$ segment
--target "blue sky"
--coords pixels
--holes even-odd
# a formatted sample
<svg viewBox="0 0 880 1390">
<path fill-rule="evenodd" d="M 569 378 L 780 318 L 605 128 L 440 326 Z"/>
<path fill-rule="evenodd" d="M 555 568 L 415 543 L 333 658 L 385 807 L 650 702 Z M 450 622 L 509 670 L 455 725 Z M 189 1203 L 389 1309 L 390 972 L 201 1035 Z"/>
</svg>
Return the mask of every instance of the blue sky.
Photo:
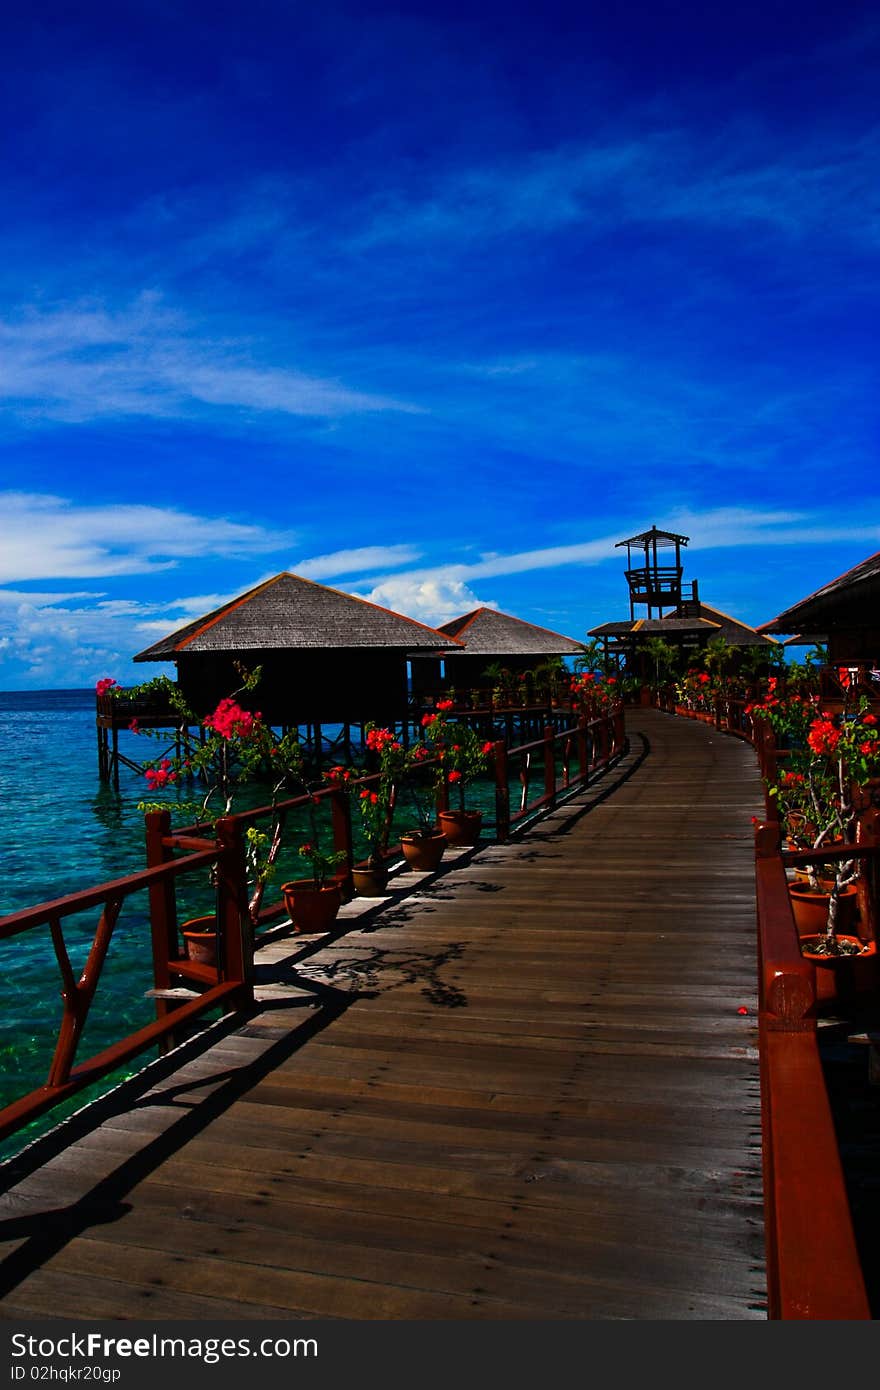
<svg viewBox="0 0 880 1390">
<path fill-rule="evenodd" d="M 603 4 L 211 3 L 163 0 L 65 4 L 37 1 L 5 12 L 0 218 L 0 689 L 88 686 L 105 674 L 130 684 L 163 668 L 131 664 L 131 656 L 180 624 L 285 569 L 436 623 L 486 603 L 584 641 L 589 627 L 628 614 L 620 539 L 655 524 L 691 537 L 684 561 L 707 603 L 758 624 L 880 548 L 877 379 L 880 246 L 880 20 L 872 4 Z"/>
</svg>

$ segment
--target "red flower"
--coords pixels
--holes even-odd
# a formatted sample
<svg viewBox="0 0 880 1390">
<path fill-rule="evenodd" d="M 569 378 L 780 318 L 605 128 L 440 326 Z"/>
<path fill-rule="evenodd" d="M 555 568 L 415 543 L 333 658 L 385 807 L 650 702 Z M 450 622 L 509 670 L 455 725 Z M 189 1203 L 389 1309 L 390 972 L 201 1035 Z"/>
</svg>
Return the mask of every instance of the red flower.
<svg viewBox="0 0 880 1390">
<path fill-rule="evenodd" d="M 213 714 L 203 720 L 205 727 L 212 729 L 227 741 L 236 736 L 247 737 L 253 734 L 260 719 L 259 713 L 254 714 L 241 708 L 231 696 L 221 700 Z"/>
<path fill-rule="evenodd" d="M 454 783 L 460 781 L 462 776 L 461 772 L 457 770 L 451 770 L 448 776 L 449 783 Z"/>
<path fill-rule="evenodd" d="M 876 749 L 876 743 L 872 740 L 867 740 L 859 746 L 859 752 L 866 756 L 872 755 Z"/>
<path fill-rule="evenodd" d="M 841 735 L 829 717 L 814 719 L 807 740 L 808 744 L 812 751 L 820 755 L 831 755 L 836 751 Z"/>
<path fill-rule="evenodd" d="M 436 701 L 436 709 L 442 711 L 447 711 L 453 709 L 453 701 L 450 699 Z"/>
<path fill-rule="evenodd" d="M 104 694 L 113 687 L 117 685 L 116 680 L 111 678 L 103 678 L 98 680 L 95 687 L 97 695 L 102 695 Z"/>
<path fill-rule="evenodd" d="M 872 726 L 877 724 L 877 717 L 872 714 L 867 714 L 863 716 L 862 721 L 865 725 Z"/>
<path fill-rule="evenodd" d="M 425 714 L 421 721 L 421 726 L 427 728 L 437 722 L 438 718 L 438 714 Z"/>
<path fill-rule="evenodd" d="M 172 770 L 172 764 L 168 759 L 164 759 L 157 768 L 148 768 L 144 774 L 146 780 L 151 790 L 155 790 L 166 786 L 174 782 L 178 774 Z"/>
<path fill-rule="evenodd" d="M 492 741 L 487 741 L 482 745 L 481 752 L 484 757 L 490 754 L 494 751 L 494 745 Z"/>
<path fill-rule="evenodd" d="M 139 727 L 139 723 L 137 718 L 132 718 L 128 726 L 128 730 L 136 734 L 140 732 Z"/>
<path fill-rule="evenodd" d="M 393 747 L 399 746 L 394 743 L 392 732 L 386 728 L 379 729 L 375 728 L 368 731 L 366 738 L 366 747 L 372 751 L 380 752 L 389 745 Z"/>
</svg>

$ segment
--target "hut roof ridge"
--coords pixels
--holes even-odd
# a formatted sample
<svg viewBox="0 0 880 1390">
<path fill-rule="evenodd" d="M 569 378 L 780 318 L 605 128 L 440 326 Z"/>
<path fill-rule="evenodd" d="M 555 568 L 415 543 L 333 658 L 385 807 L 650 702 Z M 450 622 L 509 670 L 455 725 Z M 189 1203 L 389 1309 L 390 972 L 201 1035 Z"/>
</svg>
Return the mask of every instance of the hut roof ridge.
<svg viewBox="0 0 880 1390">
<path fill-rule="evenodd" d="M 452 651 L 464 645 L 454 636 L 368 600 L 284 570 L 201 617 L 178 628 L 134 657 L 135 661 L 168 660 L 185 651 L 225 651 L 284 648 L 351 647 L 432 647 Z M 280 585 L 292 591 L 293 599 L 280 597 L 274 605 L 254 616 L 250 626 L 246 619 L 236 624 L 236 615 Z M 357 605 L 384 620 L 373 634 L 365 625 L 345 621 Z M 222 633 L 222 623 L 231 620 L 229 631 Z M 301 601 L 311 592 L 314 602 Z M 313 640 L 317 631 L 322 640 Z"/>
<path fill-rule="evenodd" d="M 535 623 L 504 612 L 488 605 L 483 605 L 440 626 L 439 631 L 459 639 L 466 653 L 482 655 L 551 655 L 555 649 L 556 654 L 571 654 L 580 650 L 584 645 L 571 638 Z M 506 640 L 512 644 L 509 652 L 503 647 L 504 638 L 498 635 L 506 630 L 512 635 Z M 517 638 L 527 643 L 530 633 L 533 645 L 516 647 Z M 488 635 L 478 629 L 479 619 L 484 619 Z"/>
</svg>

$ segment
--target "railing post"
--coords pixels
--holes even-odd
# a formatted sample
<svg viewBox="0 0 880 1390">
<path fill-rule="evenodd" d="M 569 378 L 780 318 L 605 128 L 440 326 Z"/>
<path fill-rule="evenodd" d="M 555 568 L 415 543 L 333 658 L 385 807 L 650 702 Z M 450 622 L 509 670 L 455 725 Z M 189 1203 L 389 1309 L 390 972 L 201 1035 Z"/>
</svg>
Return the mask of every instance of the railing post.
<svg viewBox="0 0 880 1390">
<path fill-rule="evenodd" d="M 510 833 L 510 808 L 507 745 L 504 740 L 497 740 L 493 745 L 495 776 L 496 834 L 499 841 L 507 841 Z"/>
<path fill-rule="evenodd" d="M 613 725 L 612 752 L 616 754 L 620 753 L 623 749 L 625 742 L 625 720 L 623 707 L 621 703 L 616 709 L 613 716 Z"/>
<path fill-rule="evenodd" d="M 599 764 L 604 768 L 609 760 L 610 740 L 609 724 L 607 715 L 601 715 L 599 722 L 599 734 L 601 749 L 599 760 Z"/>
<path fill-rule="evenodd" d="M 167 990 L 171 985 L 170 961 L 177 958 L 179 952 L 176 915 L 176 895 L 174 879 L 169 875 L 160 882 L 151 885 L 148 891 L 152 949 L 154 988 L 158 991 Z M 166 843 L 170 834 L 171 818 L 169 811 L 152 811 L 145 816 L 147 867 L 154 867 L 173 860 L 173 849 Z M 172 1007 L 167 999 L 156 997 L 155 1003 L 157 1018 L 164 1018 Z M 170 1039 L 163 1046 L 171 1046 Z"/>
<path fill-rule="evenodd" d="M 215 830 L 218 846 L 217 875 L 217 920 L 220 952 L 218 964 L 220 979 L 241 985 L 239 1001 L 242 1008 L 253 1003 L 254 955 L 254 931 L 248 910 L 245 849 L 241 825 L 235 817 L 222 817 L 216 823 Z"/>
<path fill-rule="evenodd" d="M 548 805 L 555 805 L 556 789 L 555 746 L 555 735 L 553 727 L 547 724 L 543 729 L 544 787 L 544 795 Z"/>
<path fill-rule="evenodd" d="M 587 720 L 585 714 L 579 714 L 577 724 L 576 733 L 578 756 L 579 782 L 587 783 L 589 774 L 589 767 L 587 733 Z"/>
<path fill-rule="evenodd" d="M 354 895 L 354 884 L 352 874 L 354 858 L 350 795 L 344 788 L 334 786 L 329 793 L 331 804 L 333 842 L 335 851 L 342 851 L 345 856 L 341 871 L 337 875 L 337 879 L 341 884 L 343 897 L 350 900 Z"/>
</svg>

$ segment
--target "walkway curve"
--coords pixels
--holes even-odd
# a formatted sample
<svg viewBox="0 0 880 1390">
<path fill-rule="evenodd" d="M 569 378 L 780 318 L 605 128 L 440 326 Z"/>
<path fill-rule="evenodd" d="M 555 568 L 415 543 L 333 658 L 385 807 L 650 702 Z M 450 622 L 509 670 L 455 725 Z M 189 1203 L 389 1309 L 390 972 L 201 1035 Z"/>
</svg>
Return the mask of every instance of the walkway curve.
<svg viewBox="0 0 880 1390">
<path fill-rule="evenodd" d="M 753 750 L 707 726 L 646 709 L 626 712 L 632 751 L 614 772 L 517 841 L 462 853 L 447 872 L 425 882 L 410 873 L 383 904 L 349 903 L 333 938 L 278 938 L 259 955 L 259 1008 L 244 1025 L 216 1024 L 211 1048 L 190 1044 L 58 1130 L 7 1168 L 14 1181 L 0 1201 L 0 1316 L 144 1319 L 765 1319 L 751 818 L 762 809 Z"/>
</svg>

